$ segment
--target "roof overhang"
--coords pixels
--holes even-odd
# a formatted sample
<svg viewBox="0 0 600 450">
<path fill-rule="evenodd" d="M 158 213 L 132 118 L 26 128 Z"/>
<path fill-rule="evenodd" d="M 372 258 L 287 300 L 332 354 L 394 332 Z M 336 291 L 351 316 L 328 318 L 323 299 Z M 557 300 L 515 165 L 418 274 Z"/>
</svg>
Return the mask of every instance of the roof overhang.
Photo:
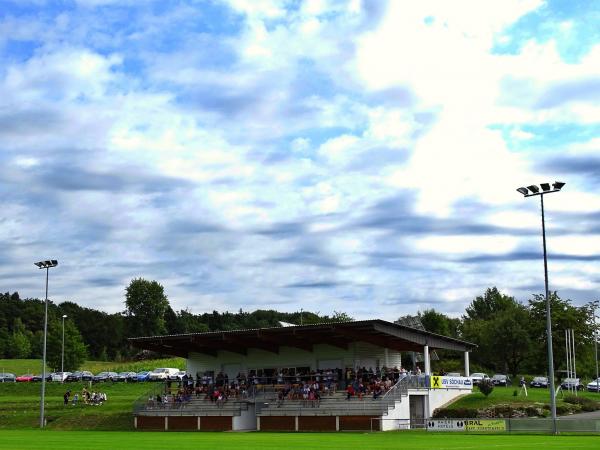
<svg viewBox="0 0 600 450">
<path fill-rule="evenodd" d="M 422 352 L 425 345 L 429 346 L 430 350 L 441 349 L 460 351 L 469 351 L 475 348 L 476 344 L 381 320 L 358 321 L 282 327 L 238 330 L 129 338 L 131 345 L 139 348 L 177 356 L 186 357 L 193 352 L 217 357 L 219 351 L 226 351 L 246 355 L 249 349 L 258 349 L 277 354 L 281 347 L 293 347 L 309 352 L 313 351 L 314 345 L 325 344 L 347 350 L 351 343 L 361 341 L 392 350 Z"/>
</svg>

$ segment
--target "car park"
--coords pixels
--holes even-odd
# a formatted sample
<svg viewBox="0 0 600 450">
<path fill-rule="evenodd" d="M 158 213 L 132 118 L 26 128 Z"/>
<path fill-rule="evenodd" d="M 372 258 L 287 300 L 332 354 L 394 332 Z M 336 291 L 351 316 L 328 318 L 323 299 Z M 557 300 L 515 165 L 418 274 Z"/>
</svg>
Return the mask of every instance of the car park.
<svg viewBox="0 0 600 450">
<path fill-rule="evenodd" d="M 87 371 L 76 371 L 67 376 L 65 381 L 68 382 L 86 381 L 90 381 L 93 379 L 93 375 L 91 372 Z"/>
<path fill-rule="evenodd" d="M 137 379 L 137 374 L 134 372 L 122 372 L 117 375 L 117 376 L 114 380 L 114 381 L 123 382 L 130 382 L 135 380 L 133 379 Z"/>
<path fill-rule="evenodd" d="M 93 377 L 93 381 L 96 382 L 100 382 L 115 381 L 118 376 L 118 373 L 114 372 L 104 371 L 106 372 L 101 372 Z"/>
<path fill-rule="evenodd" d="M 149 371 L 140 371 L 142 372 L 138 372 L 136 377 L 136 381 L 141 382 L 149 381 L 149 376 L 151 372 Z"/>
<path fill-rule="evenodd" d="M 577 378 L 569 377 L 564 379 L 561 384 L 561 388 L 564 390 L 572 390 L 574 389 L 579 390 L 583 390 L 584 388 L 583 384 L 581 383 L 579 378 Z"/>
<path fill-rule="evenodd" d="M 535 376 L 530 382 L 530 387 L 535 388 L 548 388 L 549 382 L 547 377 L 539 376 Z"/>
<path fill-rule="evenodd" d="M 489 378 L 489 376 L 487 374 L 483 373 L 472 373 L 470 377 L 472 381 L 473 385 L 478 385 L 484 380 L 490 379 Z"/>
<path fill-rule="evenodd" d="M 173 381 L 181 381 L 186 374 L 186 372 L 184 371 L 179 371 L 175 373 L 168 376 L 168 380 Z"/>
<path fill-rule="evenodd" d="M 595 380 L 593 380 L 587 384 L 587 390 L 590 392 L 600 392 L 600 378 L 599 378 Z"/>
<path fill-rule="evenodd" d="M 19 382 L 32 382 L 34 377 L 34 375 L 32 374 L 27 374 L 16 377 L 16 381 Z"/>
<path fill-rule="evenodd" d="M 511 382 L 510 378 L 506 375 L 502 374 L 495 374 L 492 378 L 492 383 L 496 386 L 510 386 Z"/>
<path fill-rule="evenodd" d="M 72 372 L 57 372 L 51 375 L 51 381 L 56 382 L 64 382 L 66 379 L 71 373 Z"/>
<path fill-rule="evenodd" d="M 179 369 L 173 368 L 156 368 L 150 373 L 149 377 L 150 381 L 166 381 L 170 375 L 174 375 L 175 373 L 179 372 Z"/>
<path fill-rule="evenodd" d="M 16 382 L 16 377 L 14 374 L 10 373 L 0 373 L 0 382 Z"/>
</svg>

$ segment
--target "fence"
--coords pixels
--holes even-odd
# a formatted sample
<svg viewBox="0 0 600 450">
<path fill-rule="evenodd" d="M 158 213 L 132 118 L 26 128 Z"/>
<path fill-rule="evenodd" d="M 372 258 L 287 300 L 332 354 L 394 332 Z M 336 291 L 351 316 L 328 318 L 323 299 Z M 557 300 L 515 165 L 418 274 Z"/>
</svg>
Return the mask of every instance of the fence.
<svg viewBox="0 0 600 450">
<path fill-rule="evenodd" d="M 528 433 L 553 434 L 553 423 L 552 419 L 540 418 L 516 418 L 494 419 L 454 418 L 452 419 L 425 419 L 424 427 L 429 431 L 440 431 L 474 433 Z M 593 434 L 600 433 L 600 419 L 588 419 L 560 418 L 556 420 L 556 427 L 557 433 L 582 433 Z M 422 427 L 410 420 L 410 428 Z M 373 429 L 378 429 L 376 424 Z"/>
</svg>

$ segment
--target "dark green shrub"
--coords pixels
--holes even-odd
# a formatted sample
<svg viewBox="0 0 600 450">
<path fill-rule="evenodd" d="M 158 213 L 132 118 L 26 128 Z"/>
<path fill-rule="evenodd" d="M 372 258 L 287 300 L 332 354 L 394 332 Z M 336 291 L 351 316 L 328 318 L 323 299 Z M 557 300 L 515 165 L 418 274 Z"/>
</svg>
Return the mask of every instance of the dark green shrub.
<svg viewBox="0 0 600 450">
<path fill-rule="evenodd" d="M 435 408 L 432 418 L 478 418 L 478 413 L 477 409 L 469 408 L 447 409 L 449 408 Z"/>
<path fill-rule="evenodd" d="M 487 397 L 493 391 L 494 387 L 494 386 L 493 382 L 489 379 L 485 379 L 480 382 L 479 387 L 480 392 L 484 394 Z"/>
</svg>

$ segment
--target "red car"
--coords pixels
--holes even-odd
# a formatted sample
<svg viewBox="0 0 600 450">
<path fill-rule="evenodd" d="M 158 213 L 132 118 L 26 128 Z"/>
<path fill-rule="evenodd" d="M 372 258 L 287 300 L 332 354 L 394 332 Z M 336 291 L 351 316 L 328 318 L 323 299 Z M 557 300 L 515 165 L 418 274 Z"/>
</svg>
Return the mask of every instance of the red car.
<svg viewBox="0 0 600 450">
<path fill-rule="evenodd" d="M 29 382 L 33 381 L 34 375 L 32 374 L 27 374 L 16 377 L 16 381 L 19 382 Z"/>
</svg>

